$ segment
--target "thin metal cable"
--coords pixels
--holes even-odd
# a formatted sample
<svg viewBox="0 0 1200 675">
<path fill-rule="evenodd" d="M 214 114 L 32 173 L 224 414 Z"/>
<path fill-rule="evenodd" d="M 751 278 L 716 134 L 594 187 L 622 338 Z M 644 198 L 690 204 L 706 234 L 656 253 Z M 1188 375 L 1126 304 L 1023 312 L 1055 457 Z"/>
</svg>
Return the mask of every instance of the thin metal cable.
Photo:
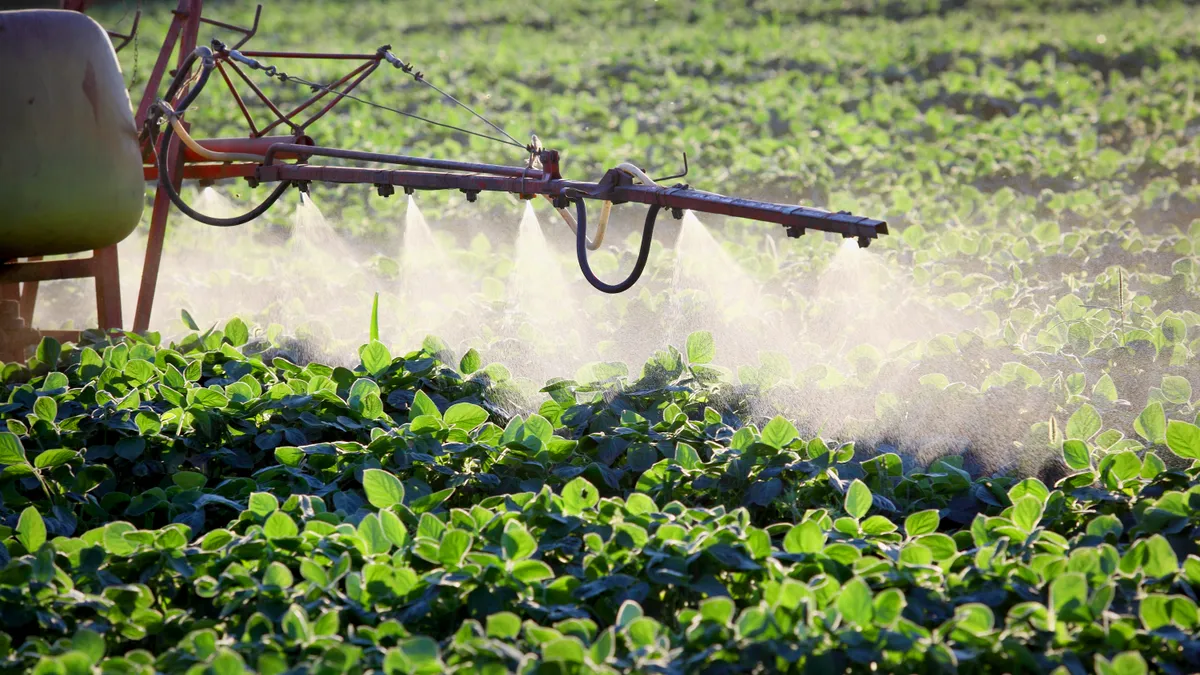
<svg viewBox="0 0 1200 675">
<path fill-rule="evenodd" d="M 354 95 L 348 92 L 339 90 L 284 73 L 278 73 L 275 77 L 284 82 L 293 81 L 317 89 L 334 94 L 377 108 L 415 119 L 426 123 L 464 133 L 525 150 L 526 146 L 518 142 L 502 130 L 488 122 L 492 126 L 510 139 L 508 140 L 439 122 L 408 112 L 382 105 Z"/>
<path fill-rule="evenodd" d="M 503 129 L 484 117 L 480 114 L 451 95 L 442 90 L 422 77 L 418 78 L 418 81 L 422 82 L 453 102 L 469 112 L 473 115 L 499 132 L 510 140 L 515 144 L 523 148 L 525 147 Z"/>
</svg>

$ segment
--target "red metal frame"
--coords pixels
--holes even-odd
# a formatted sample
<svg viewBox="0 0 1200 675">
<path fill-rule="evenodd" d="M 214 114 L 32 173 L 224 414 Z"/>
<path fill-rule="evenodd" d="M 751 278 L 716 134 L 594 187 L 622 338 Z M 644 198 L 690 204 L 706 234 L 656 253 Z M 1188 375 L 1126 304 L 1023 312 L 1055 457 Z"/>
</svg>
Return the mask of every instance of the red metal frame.
<svg viewBox="0 0 1200 675">
<path fill-rule="evenodd" d="M 200 26 L 206 24 L 243 34 L 231 49 L 213 41 L 215 67 L 247 122 L 247 137 L 195 141 L 206 150 L 264 156 L 263 163 L 214 161 L 183 145 L 176 133 L 167 149 L 172 184 L 177 192 L 184 178 L 203 182 L 242 177 L 254 182 L 288 181 L 305 187 L 310 181 L 374 184 L 382 194 L 390 194 L 394 186 L 427 190 L 458 189 L 472 200 L 480 191 L 505 191 L 526 199 L 545 194 L 561 209 L 577 198 L 649 204 L 648 229 L 659 208 L 670 208 L 678 219 L 686 209 L 776 223 L 786 226 L 789 236 L 799 236 L 809 228 L 858 238 L 861 246 L 887 231 L 886 222 L 799 206 L 740 199 L 693 189 L 686 185 L 667 187 L 634 184 L 629 174 L 613 169 L 598 183 L 563 180 L 557 151 L 529 147 L 541 168 L 503 166 L 365 152 L 315 146 L 305 132 L 371 75 L 385 59 L 420 80 L 424 77 L 383 49 L 371 54 L 339 54 L 272 51 L 237 51 L 257 33 L 262 6 L 257 7 L 252 27 L 244 28 L 202 17 L 203 0 L 180 0 L 135 114 L 135 123 L 141 131 L 145 181 L 159 182 L 157 122 L 146 124 L 174 53 L 178 70 L 196 49 Z M 35 260 L 0 264 L 0 301 L 16 299 L 23 322 L 31 322 L 39 280 L 94 277 L 96 281 L 99 324 L 105 331 L 122 327 L 116 246 L 94 252 L 92 258 L 52 261 Z M 304 59 L 361 61 L 358 65 L 285 114 L 239 66 L 237 61 L 258 70 L 257 58 L 273 60 Z M 133 330 L 141 333 L 149 328 L 171 198 L 159 184 L 153 204 Z M 310 165 L 305 162 L 313 156 L 338 158 L 446 171 L 444 172 Z M 225 66 L 230 68 L 274 118 L 260 127 Z M 85 10 L 91 0 L 62 0 L 64 9 Z M 0 339 L 7 329 L 3 318 L 13 312 L 0 304 Z M 301 122 L 296 121 L 303 112 L 324 101 L 322 106 Z M 292 135 L 267 135 L 279 127 L 288 127 Z M 176 95 L 173 107 L 188 94 L 186 85 Z M 113 35 L 128 42 L 134 31 L 129 36 Z"/>
</svg>

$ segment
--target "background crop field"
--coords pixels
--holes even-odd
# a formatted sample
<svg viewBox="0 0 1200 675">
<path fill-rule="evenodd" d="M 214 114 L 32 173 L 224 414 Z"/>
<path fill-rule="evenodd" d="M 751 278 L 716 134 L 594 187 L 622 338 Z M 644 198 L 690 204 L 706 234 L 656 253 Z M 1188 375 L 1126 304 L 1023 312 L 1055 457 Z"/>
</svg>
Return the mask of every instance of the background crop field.
<svg viewBox="0 0 1200 675">
<path fill-rule="evenodd" d="M 817 233 L 789 240 L 780 227 L 716 218 L 661 219 L 646 277 L 627 295 L 603 296 L 579 277 L 568 231 L 548 204 L 485 194 L 473 205 L 458 193 L 379 198 L 371 188 L 313 185 L 310 205 L 293 192 L 261 221 L 226 232 L 173 216 L 151 337 L 73 347 L 44 343 L 33 361 L 0 369 L 1 530 L 0 641 L 5 668 L 148 670 L 380 672 L 773 672 L 1192 672 L 1200 658 L 1198 487 L 1200 375 L 1200 10 L 1191 3 L 1002 0 L 847 2 L 321 2 L 302 0 L 266 6 L 255 48 L 370 52 L 383 45 L 523 141 L 532 133 L 562 152 L 566 177 L 593 180 L 621 161 L 672 174 L 686 151 L 695 188 L 886 218 L 891 233 L 862 251 Z M 521 162 L 521 152 L 349 102 L 310 130 L 319 145 L 501 163 Z M 487 129 L 398 71 L 381 68 L 361 94 L 381 104 L 482 131 Z M 594 267 L 610 281 L 633 266 L 642 210 L 622 205 Z M 136 101 L 172 5 L 145 1 L 141 44 L 119 54 Z M 86 284 L 48 284 L 36 323 L 88 325 L 94 312 Z M 211 86 L 187 115 L 198 138 L 243 134 L 238 111 Z M 243 206 L 266 192 L 234 181 L 184 195 L 212 211 Z M 127 317 L 132 312 L 146 228 L 121 245 Z M 127 29 L 136 3 L 105 3 L 92 14 L 109 28 Z M 209 1 L 207 14 L 248 24 L 251 3 Z M 337 67 L 297 63 L 295 75 L 330 81 Z M 306 88 L 272 83 L 277 100 L 303 101 Z M 379 293 L 378 341 L 368 338 L 374 294 Z"/>
</svg>

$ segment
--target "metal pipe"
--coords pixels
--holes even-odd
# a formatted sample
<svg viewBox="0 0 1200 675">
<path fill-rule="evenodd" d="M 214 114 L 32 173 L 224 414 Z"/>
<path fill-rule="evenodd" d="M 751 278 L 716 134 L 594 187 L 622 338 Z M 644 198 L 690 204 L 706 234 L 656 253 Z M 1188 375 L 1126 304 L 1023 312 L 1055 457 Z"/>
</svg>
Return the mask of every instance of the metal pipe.
<svg viewBox="0 0 1200 675">
<path fill-rule="evenodd" d="M 260 181 L 299 181 L 390 185 L 428 190 L 456 189 L 470 191 L 488 191 L 507 192 L 519 195 L 546 195 L 572 198 L 580 196 L 617 203 L 633 202 L 673 209 L 681 209 L 775 223 L 785 226 L 791 235 L 797 236 L 807 229 L 837 233 L 844 236 L 872 239 L 888 232 L 884 221 L 806 207 L 727 197 L 723 195 L 680 187 L 659 187 L 636 185 L 624 185 L 612 188 L 600 184 L 558 179 L 524 179 L 501 175 L 463 174 L 298 164 L 267 164 L 259 169 L 257 176 Z M 282 150 L 304 152 L 304 147 L 275 146 Z M 456 167 L 442 165 L 436 168 L 462 168 L 462 164 Z"/>
<path fill-rule="evenodd" d="M 255 161 L 259 163 L 274 144 L 295 144 L 309 146 L 314 144 L 311 138 L 307 136 L 274 136 L 272 137 L 213 139 L 194 139 L 195 143 L 203 147 L 206 151 L 218 153 L 242 153 L 256 156 Z M 184 149 L 184 161 L 191 163 L 213 161 L 193 151 L 189 147 Z M 281 153 L 277 155 L 279 159 L 298 159 L 296 153 Z"/>
<path fill-rule="evenodd" d="M 275 158 L 286 152 L 299 156 L 320 156 L 361 161 L 393 164 L 472 173 L 482 173 L 500 176 L 524 177 L 530 180 L 541 180 L 546 176 L 542 170 L 528 168 L 417 157 L 402 155 L 377 153 L 319 146 L 305 146 L 294 144 L 280 143 L 271 147 L 266 154 L 264 165 L 272 165 Z"/>
</svg>

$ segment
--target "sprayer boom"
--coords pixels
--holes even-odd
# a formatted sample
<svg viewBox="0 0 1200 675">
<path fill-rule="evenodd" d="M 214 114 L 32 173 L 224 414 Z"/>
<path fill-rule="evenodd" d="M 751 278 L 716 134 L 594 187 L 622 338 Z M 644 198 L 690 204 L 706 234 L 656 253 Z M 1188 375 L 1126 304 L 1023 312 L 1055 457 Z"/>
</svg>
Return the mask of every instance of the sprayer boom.
<svg viewBox="0 0 1200 675">
<path fill-rule="evenodd" d="M 638 203 L 670 209 L 678 219 L 684 210 L 744 218 L 783 225 L 790 236 L 799 237 L 808 229 L 837 233 L 847 238 L 857 238 L 861 246 L 887 232 L 886 222 L 842 212 L 836 213 L 808 207 L 781 204 L 731 197 L 695 189 L 684 183 L 664 187 L 651 178 L 649 184 L 634 184 L 635 173 L 620 168 L 610 169 L 599 183 L 563 180 L 560 175 L 558 153 L 552 150 L 541 150 L 534 154 L 540 168 L 481 164 L 328 148 L 278 142 L 270 147 L 263 165 L 255 168 L 255 180 L 262 182 L 288 181 L 303 186 L 313 182 L 373 184 L 384 195 L 392 194 L 388 188 L 403 187 L 407 193 L 416 190 L 460 190 L 472 200 L 480 191 L 507 192 L 529 199 L 539 195 L 548 197 L 560 210 L 579 199 L 589 199 L 617 204 Z M 446 171 L 442 172 L 275 163 L 275 157 L 282 155 L 305 158 L 317 156 Z"/>
<path fill-rule="evenodd" d="M 561 175 L 559 152 L 544 148 L 535 135 L 527 145 L 432 83 L 423 74 L 382 46 L 372 54 L 342 55 L 238 51 L 245 38 L 233 49 L 214 39 L 209 47 L 196 47 L 182 60 L 166 93 L 144 109 L 145 179 L 158 182 L 159 192 L 189 217 L 212 226 L 241 226 L 263 214 L 292 185 L 305 192 L 313 182 L 373 185 L 384 198 L 399 188 L 410 194 L 417 190 L 459 190 L 473 203 L 481 192 L 507 192 L 529 200 L 540 196 L 551 202 L 577 237 L 577 258 L 583 275 L 593 287 L 612 294 L 626 290 L 638 281 L 647 261 L 655 223 L 660 209 L 667 209 L 677 219 L 687 210 L 781 224 L 789 236 L 798 237 L 812 229 L 856 239 L 862 248 L 888 230 L 883 221 L 815 208 L 742 199 L 699 190 L 685 183 L 659 184 L 686 176 L 688 171 L 686 154 L 683 173 L 655 180 L 634 164 L 624 163 L 607 171 L 597 183 L 568 180 Z M 517 148 L 525 155 L 524 165 L 505 166 L 315 146 L 307 128 L 342 100 L 354 101 L 419 121 Z M 446 124 L 361 98 L 352 91 L 378 68 L 389 65 L 464 109 L 490 128 L 484 133 Z M 638 203 L 648 206 L 640 249 L 633 271 L 622 282 L 611 284 L 598 280 L 589 267 L 587 252 L 601 247 L 612 205 Z M 182 117 L 216 71 L 230 88 L 251 129 L 249 139 L 194 140 Z M 183 201 L 178 190 L 182 179 L 210 180 L 243 177 L 253 186 L 267 182 L 276 185 L 262 203 L 240 216 L 220 218 L 200 213 Z M 268 62 L 296 58 L 363 60 L 362 64 L 331 84 L 313 82 L 285 72 Z M 286 84 L 303 86 L 315 93 L 312 98 L 284 115 L 247 76 L 249 70 Z M 258 128 L 226 71 L 239 75 L 275 115 L 275 120 Z M 602 203 L 592 238 L 588 238 L 588 201 Z M 297 115 L 324 98 L 328 101 L 302 122 Z M 269 132 L 287 127 L 292 136 L 267 136 Z M 376 167 L 346 166 L 347 162 L 372 164 Z"/>
</svg>

